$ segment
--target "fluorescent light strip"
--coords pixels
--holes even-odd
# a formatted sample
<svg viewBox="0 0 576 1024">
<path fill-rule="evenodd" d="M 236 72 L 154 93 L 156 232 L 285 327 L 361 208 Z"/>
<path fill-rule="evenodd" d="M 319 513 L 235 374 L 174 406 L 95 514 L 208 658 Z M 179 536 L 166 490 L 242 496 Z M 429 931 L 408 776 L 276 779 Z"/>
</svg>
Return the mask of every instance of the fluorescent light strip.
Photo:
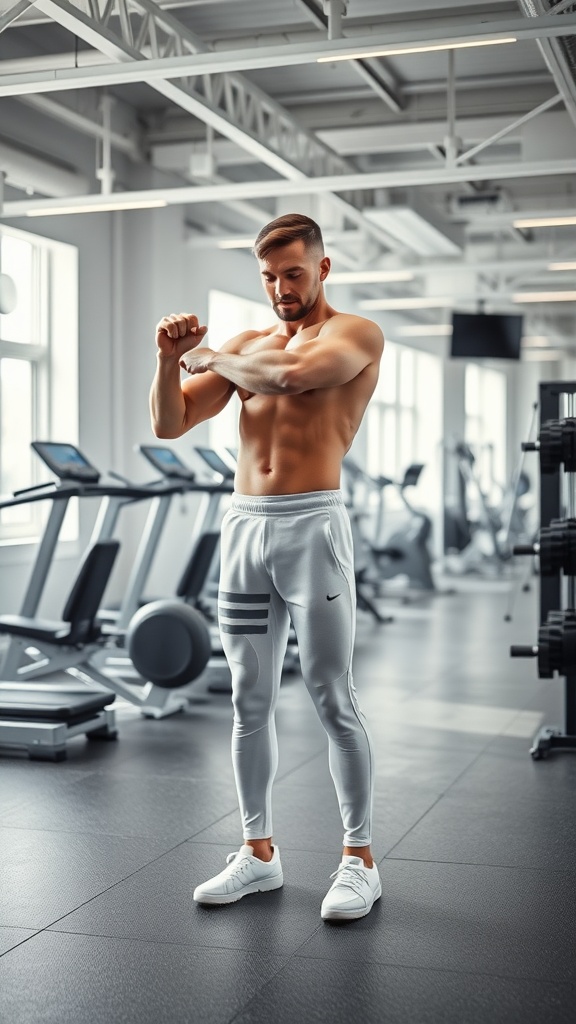
<svg viewBox="0 0 576 1024">
<path fill-rule="evenodd" d="M 576 260 L 571 261 L 559 262 L 554 262 L 549 264 L 547 269 L 550 271 L 569 271 L 576 270 Z"/>
<path fill-rule="evenodd" d="M 554 291 L 550 292 L 534 292 L 516 293 L 512 295 L 512 301 L 515 303 L 557 302 L 572 302 L 576 301 L 576 291 Z"/>
<path fill-rule="evenodd" d="M 399 270 L 381 271 L 378 270 L 374 271 L 353 271 L 331 272 L 327 281 L 328 284 L 332 283 L 336 284 L 373 283 L 385 283 L 410 281 L 414 279 L 414 275 L 412 271 L 406 270 Z"/>
<path fill-rule="evenodd" d="M 517 42 L 516 37 L 505 37 L 505 38 L 472 42 L 445 43 L 411 47 L 381 49 L 376 51 L 321 57 L 316 59 L 318 63 L 324 62 L 329 63 L 346 60 L 358 60 L 379 57 L 402 55 L 406 54 L 442 51 L 483 46 L 488 46 L 513 43 Z"/>
<path fill-rule="evenodd" d="M 167 200 L 155 199 L 156 200 L 127 201 L 123 201 L 104 203 L 69 206 L 56 206 L 31 210 L 26 213 L 26 217 L 55 216 L 73 214 L 119 211 L 124 210 L 145 209 L 163 207 L 168 205 Z"/>
<path fill-rule="evenodd" d="M 364 300 L 359 303 L 360 308 L 367 310 L 392 310 L 438 308 L 448 307 L 453 305 L 453 299 L 448 297 L 434 297 L 430 298 L 418 297 L 407 297 L 403 298 L 392 298 L 386 299 Z"/>
<path fill-rule="evenodd" d="M 452 325 L 448 324 L 433 324 L 431 325 L 407 325 L 396 329 L 395 333 L 404 337 L 448 337 L 452 335 Z"/>
<path fill-rule="evenodd" d="M 525 361 L 556 361 L 562 357 L 563 353 L 559 350 L 548 349 L 542 350 L 532 349 L 528 349 L 522 352 L 522 359 Z"/>
<path fill-rule="evenodd" d="M 544 347 L 548 346 L 549 340 L 547 336 L 523 336 L 521 340 L 523 348 Z"/>
<path fill-rule="evenodd" d="M 254 244 L 254 238 L 232 238 L 230 239 L 219 239 L 216 246 L 220 249 L 252 248 Z"/>
<path fill-rule="evenodd" d="M 519 228 L 531 228 L 576 225 L 576 216 L 555 216 L 545 217 L 523 218 L 516 219 L 512 222 L 514 227 Z"/>
</svg>

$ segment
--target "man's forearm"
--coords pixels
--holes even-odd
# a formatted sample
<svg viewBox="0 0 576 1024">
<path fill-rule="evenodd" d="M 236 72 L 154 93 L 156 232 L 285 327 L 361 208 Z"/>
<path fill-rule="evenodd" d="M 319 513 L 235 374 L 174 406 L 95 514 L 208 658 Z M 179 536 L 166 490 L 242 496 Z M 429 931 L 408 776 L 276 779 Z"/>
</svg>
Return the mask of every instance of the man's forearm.
<svg viewBox="0 0 576 1024">
<path fill-rule="evenodd" d="M 186 406 L 180 383 L 180 368 L 177 358 L 158 355 L 157 360 L 157 368 L 150 392 L 150 410 L 153 430 L 156 436 L 162 438 L 173 438 L 181 436 L 186 417 Z"/>
<path fill-rule="evenodd" d="M 222 352 L 214 352 L 208 364 L 210 369 L 240 387 L 254 393 L 275 395 L 290 393 L 294 390 L 292 373 L 298 362 L 296 354 L 282 350 L 269 350 L 246 354 L 238 354 Z"/>
</svg>

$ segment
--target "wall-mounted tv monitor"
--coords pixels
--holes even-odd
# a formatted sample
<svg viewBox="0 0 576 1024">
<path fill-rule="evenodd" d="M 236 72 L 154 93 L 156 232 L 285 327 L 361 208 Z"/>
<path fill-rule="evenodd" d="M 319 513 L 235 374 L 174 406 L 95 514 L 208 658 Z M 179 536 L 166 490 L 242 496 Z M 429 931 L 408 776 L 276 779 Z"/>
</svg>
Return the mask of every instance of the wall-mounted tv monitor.
<svg viewBox="0 0 576 1024">
<path fill-rule="evenodd" d="M 523 316 L 518 314 L 504 314 L 464 313 L 454 312 L 452 318 L 451 357 L 469 359 L 481 358 L 519 360 L 520 356 L 523 327 Z"/>
</svg>

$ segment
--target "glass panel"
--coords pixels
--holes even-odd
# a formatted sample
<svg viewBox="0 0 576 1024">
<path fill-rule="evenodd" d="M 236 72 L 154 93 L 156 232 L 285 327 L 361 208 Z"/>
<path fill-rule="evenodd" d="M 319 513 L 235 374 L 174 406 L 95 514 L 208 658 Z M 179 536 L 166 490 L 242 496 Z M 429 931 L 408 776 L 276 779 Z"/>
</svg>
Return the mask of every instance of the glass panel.
<svg viewBox="0 0 576 1024">
<path fill-rule="evenodd" d="M 400 413 L 399 460 L 399 476 L 403 476 L 405 470 L 414 460 L 414 418 L 412 410 L 403 409 Z"/>
<path fill-rule="evenodd" d="M 382 434 L 382 407 L 378 404 L 374 403 L 369 406 L 367 412 L 367 471 L 372 475 L 379 475 L 382 469 L 381 456 Z"/>
<path fill-rule="evenodd" d="M 415 386 L 415 355 L 413 351 L 405 348 L 401 351 L 400 360 L 400 404 L 405 407 L 412 407 L 414 404 Z"/>
<path fill-rule="evenodd" d="M 31 443 L 33 426 L 32 385 L 32 365 L 26 361 L 6 358 L 0 361 L 0 428 L 1 432 L 0 469 L 0 493 L 10 493 L 17 489 L 30 486 L 33 478 Z M 32 521 L 32 505 L 23 505 L 10 509 L 4 509 L 1 515 L 1 524 L 24 524 Z"/>
<path fill-rule="evenodd" d="M 382 360 L 378 385 L 376 391 L 376 395 L 383 401 L 389 404 L 395 403 L 397 394 L 397 348 L 391 343 L 386 343 Z"/>
<path fill-rule="evenodd" d="M 397 454 L 396 450 L 397 422 L 397 418 L 396 409 L 387 407 L 384 411 L 382 433 L 382 473 L 387 476 L 395 479 L 397 468 Z"/>
<path fill-rule="evenodd" d="M 14 310 L 7 314 L 0 315 L 0 337 L 4 340 L 21 343 L 34 343 L 34 311 L 37 305 L 34 299 L 33 274 L 34 264 L 34 248 L 32 244 L 23 239 L 3 234 L 0 238 L 0 267 L 2 272 L 12 277 L 16 290 L 16 305 Z"/>
<path fill-rule="evenodd" d="M 475 364 L 470 363 L 466 365 L 465 372 L 465 410 L 467 416 L 477 416 L 481 410 L 480 383 L 480 368 Z"/>
<path fill-rule="evenodd" d="M 482 385 L 482 407 L 484 419 L 483 441 L 492 445 L 492 473 L 488 472 L 491 486 L 503 487 L 506 481 L 506 375 L 501 372 L 488 369 L 484 371 Z"/>
<path fill-rule="evenodd" d="M 237 334 L 247 330 L 261 330 L 271 326 L 274 321 L 274 315 L 268 305 L 214 289 L 209 294 L 208 328 L 207 343 L 214 349 L 219 349 L 222 344 Z M 209 432 L 210 444 L 216 447 L 238 447 L 238 426 L 240 403 L 235 394 L 226 407 L 216 416 L 209 421 Z"/>
</svg>

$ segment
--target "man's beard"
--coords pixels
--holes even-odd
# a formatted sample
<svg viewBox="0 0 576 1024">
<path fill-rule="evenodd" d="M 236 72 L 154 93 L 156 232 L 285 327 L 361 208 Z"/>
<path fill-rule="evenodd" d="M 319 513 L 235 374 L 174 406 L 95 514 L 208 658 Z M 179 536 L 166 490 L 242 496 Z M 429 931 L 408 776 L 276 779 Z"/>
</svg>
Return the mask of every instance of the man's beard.
<svg viewBox="0 0 576 1024">
<path fill-rule="evenodd" d="M 291 322 L 303 319 L 306 317 L 313 307 L 314 303 L 312 302 L 308 302 L 310 303 L 294 305 L 287 309 L 282 309 L 278 303 L 273 303 L 273 309 L 278 318 L 285 322 Z"/>
</svg>

